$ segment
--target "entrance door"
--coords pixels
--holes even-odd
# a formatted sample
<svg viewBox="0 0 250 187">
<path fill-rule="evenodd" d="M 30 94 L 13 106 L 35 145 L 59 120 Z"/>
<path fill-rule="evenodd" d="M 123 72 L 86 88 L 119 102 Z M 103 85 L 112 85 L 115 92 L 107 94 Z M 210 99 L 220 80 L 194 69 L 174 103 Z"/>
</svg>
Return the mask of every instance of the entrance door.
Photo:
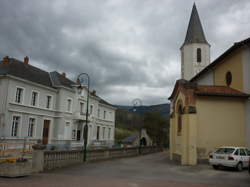
<svg viewBox="0 0 250 187">
<path fill-rule="evenodd" d="M 43 132 L 43 136 L 42 143 L 46 145 L 47 143 L 48 145 L 49 133 L 50 120 L 44 120 Z"/>
</svg>

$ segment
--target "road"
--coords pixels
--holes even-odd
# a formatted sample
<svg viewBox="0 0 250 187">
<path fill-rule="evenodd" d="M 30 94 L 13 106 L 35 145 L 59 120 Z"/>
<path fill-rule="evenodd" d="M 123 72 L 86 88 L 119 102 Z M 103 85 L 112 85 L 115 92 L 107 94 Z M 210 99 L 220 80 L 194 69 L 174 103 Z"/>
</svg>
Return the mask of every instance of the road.
<svg viewBox="0 0 250 187">
<path fill-rule="evenodd" d="M 5 178 L 0 178 L 0 187 L 8 187 L 12 186 L 19 187 L 61 186 L 78 187 L 76 186 L 87 187 L 95 187 L 99 186 L 104 187 L 168 187 L 196 187 L 221 186 L 250 187 L 250 176 L 247 171 L 239 172 L 231 170 L 213 170 L 209 165 L 189 166 L 181 166 L 169 160 L 166 152 L 154 154 L 143 156 L 90 163 L 70 167 L 56 170 L 44 173 L 37 174 L 27 177 L 13 179 Z"/>
</svg>

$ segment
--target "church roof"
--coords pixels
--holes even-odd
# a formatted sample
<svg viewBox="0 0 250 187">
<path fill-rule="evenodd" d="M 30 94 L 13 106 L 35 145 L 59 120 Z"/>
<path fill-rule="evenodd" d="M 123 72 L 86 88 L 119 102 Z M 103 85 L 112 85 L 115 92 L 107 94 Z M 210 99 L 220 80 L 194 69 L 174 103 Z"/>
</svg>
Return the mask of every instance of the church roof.
<svg viewBox="0 0 250 187">
<path fill-rule="evenodd" d="M 9 63 L 5 65 L 3 61 L 0 61 L 0 75 L 10 75 L 24 79 L 39 84 L 49 87 L 51 87 L 53 88 L 50 78 L 49 73 L 45 71 L 33 66 L 29 64 L 26 64 L 21 61 L 14 58 L 8 58 Z"/>
<path fill-rule="evenodd" d="M 208 43 L 205 37 L 200 19 L 198 13 L 195 3 L 194 3 L 190 19 L 186 35 L 185 41 L 184 41 L 183 45 L 193 43 L 204 43 L 208 44 Z"/>
<path fill-rule="evenodd" d="M 212 86 L 206 85 L 197 85 L 196 89 L 195 90 L 195 94 L 201 96 L 220 96 L 237 97 L 249 97 L 250 95 L 242 92 L 238 90 L 231 88 L 227 86 L 218 86 L 210 85 Z"/>
<path fill-rule="evenodd" d="M 183 79 L 179 79 L 181 80 L 177 80 L 173 91 L 171 95 L 168 99 L 171 100 L 177 95 L 179 89 L 177 88 L 183 87 L 181 88 L 193 90 L 194 94 L 198 96 L 209 96 L 228 97 L 241 97 L 246 98 L 250 97 L 250 95 L 235 89 L 228 86 L 224 86 L 208 85 L 197 85 L 196 83 Z"/>
</svg>

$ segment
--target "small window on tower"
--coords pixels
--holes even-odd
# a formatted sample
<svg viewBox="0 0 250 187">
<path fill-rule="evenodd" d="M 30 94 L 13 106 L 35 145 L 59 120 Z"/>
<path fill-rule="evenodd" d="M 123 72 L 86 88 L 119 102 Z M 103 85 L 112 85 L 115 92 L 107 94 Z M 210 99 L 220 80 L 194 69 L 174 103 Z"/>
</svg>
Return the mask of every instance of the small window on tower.
<svg viewBox="0 0 250 187">
<path fill-rule="evenodd" d="M 200 63 L 201 61 L 201 48 L 197 48 L 197 62 Z"/>
</svg>

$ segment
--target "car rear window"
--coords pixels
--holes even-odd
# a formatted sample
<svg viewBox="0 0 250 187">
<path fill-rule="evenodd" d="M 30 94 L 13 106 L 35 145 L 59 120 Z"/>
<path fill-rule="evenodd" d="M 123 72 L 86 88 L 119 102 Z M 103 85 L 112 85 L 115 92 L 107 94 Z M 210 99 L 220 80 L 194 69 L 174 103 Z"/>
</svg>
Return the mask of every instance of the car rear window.
<svg viewBox="0 0 250 187">
<path fill-rule="evenodd" d="M 233 148 L 220 148 L 214 153 L 221 154 L 231 154 L 236 150 Z"/>
</svg>

